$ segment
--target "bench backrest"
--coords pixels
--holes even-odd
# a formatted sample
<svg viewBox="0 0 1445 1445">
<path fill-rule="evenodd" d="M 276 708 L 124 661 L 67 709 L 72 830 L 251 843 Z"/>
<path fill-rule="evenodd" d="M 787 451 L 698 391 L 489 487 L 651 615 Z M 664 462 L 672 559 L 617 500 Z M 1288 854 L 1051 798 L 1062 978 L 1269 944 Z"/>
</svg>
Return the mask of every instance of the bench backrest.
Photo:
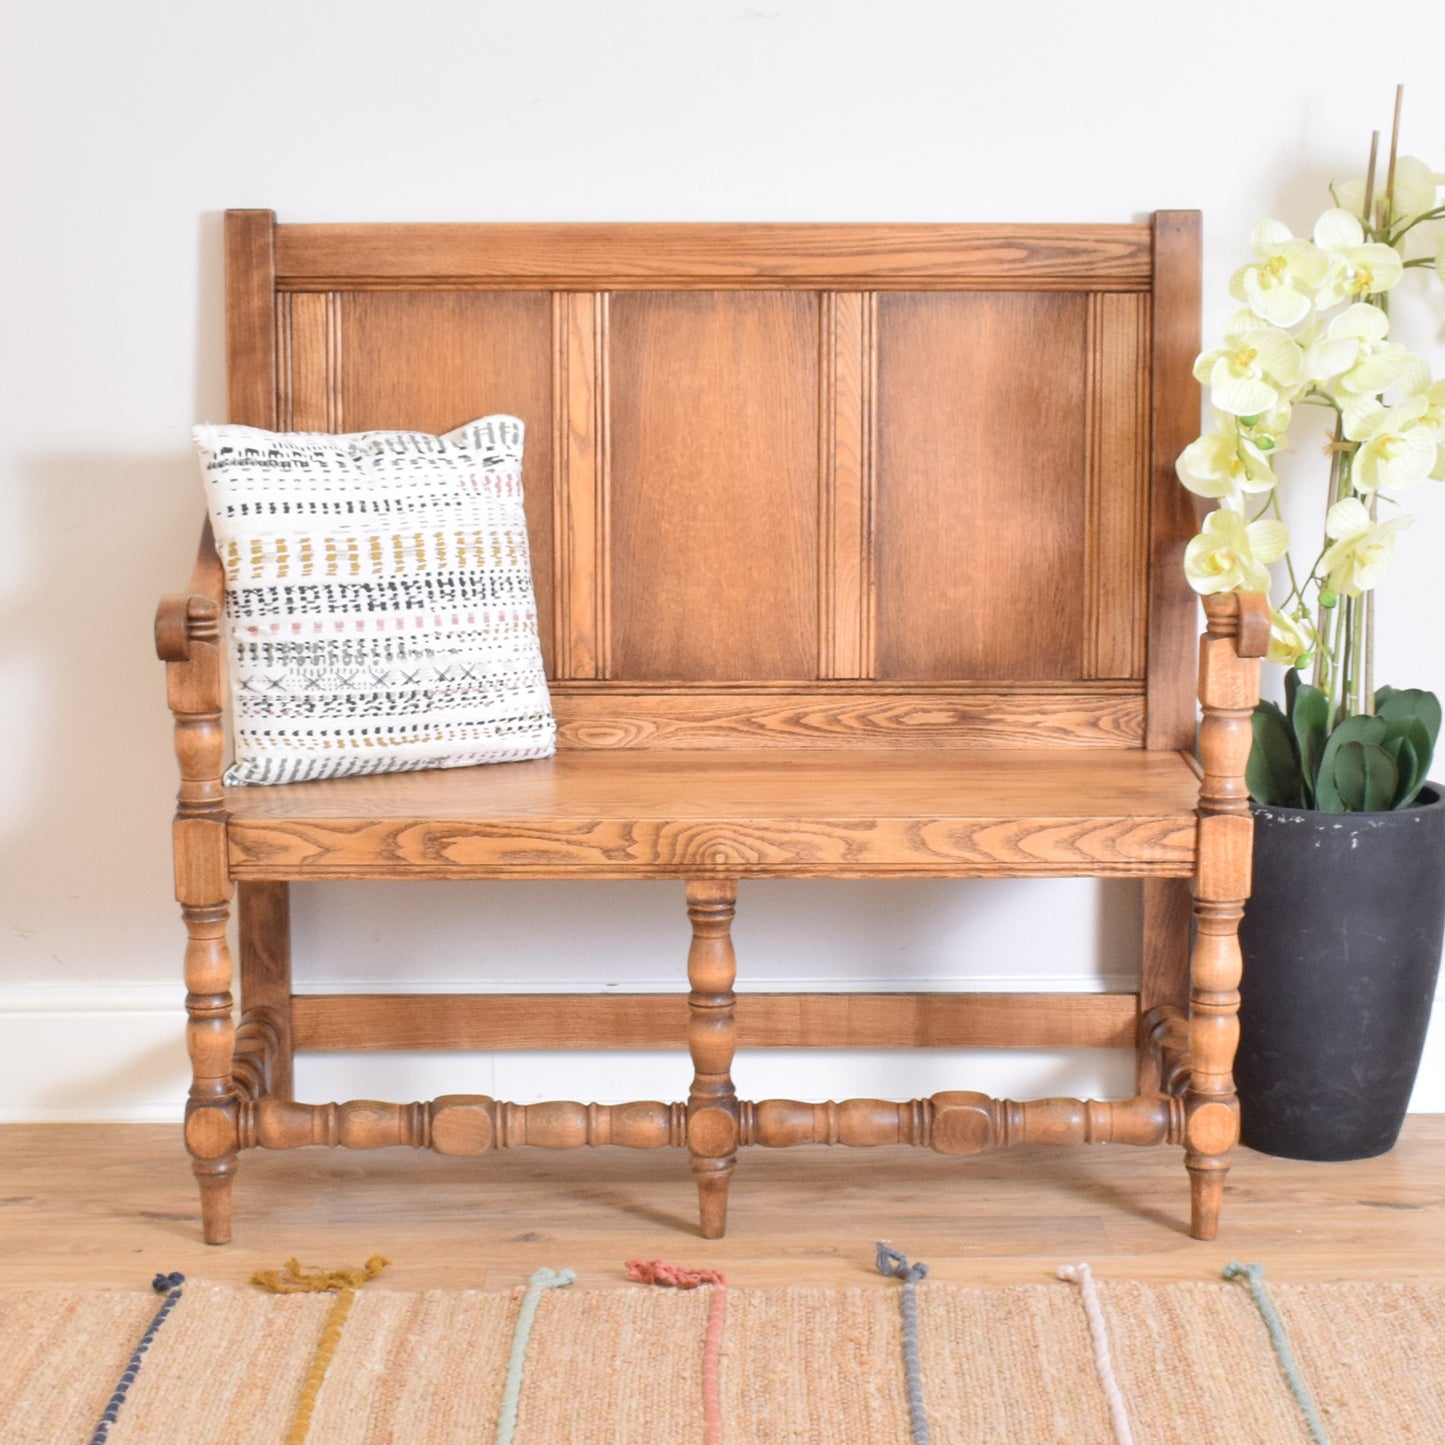
<svg viewBox="0 0 1445 1445">
<path fill-rule="evenodd" d="M 563 747 L 941 746 L 1188 747 L 1193 736 L 1193 600 L 1180 579 L 1179 554 L 1193 518 L 1171 463 L 1199 425 L 1190 363 L 1198 345 L 1199 237 L 1194 213 L 1157 213 L 1149 223 L 1111 226 L 735 225 L 278 225 L 270 211 L 227 215 L 228 352 L 231 420 L 287 430 L 446 429 L 489 411 L 513 412 L 528 423 L 525 483 L 540 621 Z"/>
</svg>

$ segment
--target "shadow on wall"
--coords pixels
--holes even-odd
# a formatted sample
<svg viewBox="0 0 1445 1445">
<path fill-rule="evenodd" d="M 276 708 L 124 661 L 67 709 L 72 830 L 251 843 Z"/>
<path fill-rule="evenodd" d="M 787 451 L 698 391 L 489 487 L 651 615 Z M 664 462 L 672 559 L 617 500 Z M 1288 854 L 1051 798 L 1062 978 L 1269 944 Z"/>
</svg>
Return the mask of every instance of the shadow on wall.
<svg viewBox="0 0 1445 1445">
<path fill-rule="evenodd" d="M 130 418 L 124 435 L 175 435 L 164 451 L 58 450 L 18 458 L 15 501 L 7 519 L 25 564 L 8 606 L 4 663 L 17 736 L 10 750 L 11 773 L 0 808 L 0 866 L 11 893 L 4 920 L 7 983 L 119 983 L 175 979 L 180 1008 L 182 935 L 172 896 L 169 827 L 177 781 L 162 670 L 151 641 L 157 597 L 185 589 L 204 506 L 188 435 L 192 416 Z M 195 354 L 176 359 L 180 372 L 195 362 L 195 414 L 221 416 L 224 410 L 223 273 L 221 217 L 203 216 L 199 227 Z M 126 299 L 131 311 L 116 309 L 117 332 L 97 336 L 95 345 L 122 366 L 127 354 L 124 326 L 142 322 L 145 302 Z"/>
<path fill-rule="evenodd" d="M 162 671 L 151 642 L 153 613 L 160 592 L 183 590 L 200 515 L 194 462 L 179 446 L 173 454 L 143 458 L 95 451 L 28 458 L 21 463 L 21 508 L 10 519 L 26 538 L 27 569 L 5 635 L 14 640 L 4 666 L 19 684 L 11 696 L 20 716 L 0 840 L 0 868 L 14 893 L 7 925 L 15 961 L 7 971 L 10 982 L 110 981 L 161 977 L 155 947 L 174 930 L 168 847 L 175 783 Z"/>
</svg>

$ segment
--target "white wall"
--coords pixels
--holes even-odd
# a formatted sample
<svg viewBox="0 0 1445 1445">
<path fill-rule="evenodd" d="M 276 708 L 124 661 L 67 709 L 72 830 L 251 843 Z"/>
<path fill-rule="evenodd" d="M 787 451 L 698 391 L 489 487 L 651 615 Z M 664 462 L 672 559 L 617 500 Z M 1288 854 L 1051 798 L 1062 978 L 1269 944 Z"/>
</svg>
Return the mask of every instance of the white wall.
<svg viewBox="0 0 1445 1445">
<path fill-rule="evenodd" d="M 1360 173 L 1371 127 L 1388 125 L 1395 81 L 1407 83 L 1406 148 L 1445 168 L 1434 6 L 1411 0 L 1376 30 L 1353 4 L 1319 3 L 1302 12 L 1247 3 L 987 6 L 950 0 L 584 0 L 250 1 L 136 0 L 126 5 L 56 3 L 13 10 L 0 80 L 6 208 L 0 446 L 0 716 L 7 781 L 0 793 L 0 1117 L 175 1117 L 186 1076 L 178 1016 L 182 932 L 170 895 L 167 826 L 174 783 L 169 724 L 148 632 L 157 593 L 182 588 L 201 508 L 187 429 L 224 414 L 219 213 L 228 206 L 274 207 L 284 221 L 549 219 L 1122 221 L 1163 206 L 1205 212 L 1207 336 L 1229 313 L 1224 286 L 1259 215 L 1310 225 L 1331 175 Z M 745 981 L 1093 987 L 1138 969 L 1127 939 L 1138 901 L 1130 884 L 745 884 L 737 934 Z M 521 884 L 303 893 L 297 903 L 303 982 L 555 987 L 575 975 L 609 986 L 677 986 L 687 934 L 677 887 Z M 677 1059 L 628 1058 L 608 1091 L 575 1082 L 576 1059 L 501 1055 L 498 1059 L 314 1059 L 302 1071 L 309 1097 L 495 1090 L 505 1096 L 677 1097 L 687 1071 Z M 877 1056 L 747 1061 L 746 1092 L 1124 1089 L 1128 1066 L 1108 1056 L 1021 1056 L 975 1062 L 921 1053 L 891 1082 Z M 1443 489 L 1428 483 L 1383 602 L 1384 680 L 1445 690 L 1438 564 Z M 1445 1110 L 1445 1024 L 1437 1021 L 1415 1106 Z M 1412 334 L 1445 373 L 1439 287 L 1416 311 Z"/>
</svg>

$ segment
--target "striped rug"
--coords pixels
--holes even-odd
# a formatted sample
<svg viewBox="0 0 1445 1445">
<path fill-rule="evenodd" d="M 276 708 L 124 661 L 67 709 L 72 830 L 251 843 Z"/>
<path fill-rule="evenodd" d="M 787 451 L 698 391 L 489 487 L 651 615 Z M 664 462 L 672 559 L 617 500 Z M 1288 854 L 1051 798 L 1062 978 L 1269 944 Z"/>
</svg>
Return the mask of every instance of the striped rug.
<svg viewBox="0 0 1445 1445">
<path fill-rule="evenodd" d="M 231 1442 L 365 1442 L 662 1445 L 769 1442 L 1005 1442 L 1009 1445 L 1264 1445 L 1445 1442 L 1445 1285 L 1368 1283 L 1288 1284 L 1242 1278 L 1158 1285 L 1083 1276 L 1003 1289 L 974 1289 L 920 1279 L 917 1268 L 864 1288 L 731 1289 L 709 1273 L 681 1289 L 649 1284 L 582 1290 L 558 1273 L 512 1293 L 387 1291 L 384 1279 L 346 1293 L 338 1327 L 336 1293 L 281 1294 L 172 1276 L 154 1292 L 35 1291 L 0 1294 L 0 1441 L 13 1445 L 98 1441 L 110 1445 L 227 1445 Z"/>
</svg>

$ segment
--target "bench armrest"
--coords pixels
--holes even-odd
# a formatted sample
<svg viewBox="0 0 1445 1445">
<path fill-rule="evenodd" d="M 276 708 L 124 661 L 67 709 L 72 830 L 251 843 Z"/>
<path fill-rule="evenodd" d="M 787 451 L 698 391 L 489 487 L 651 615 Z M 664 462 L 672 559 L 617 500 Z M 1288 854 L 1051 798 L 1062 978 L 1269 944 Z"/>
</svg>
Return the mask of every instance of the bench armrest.
<svg viewBox="0 0 1445 1445">
<path fill-rule="evenodd" d="M 209 518 L 203 526 L 188 593 L 164 596 L 158 605 L 155 620 L 155 643 L 158 656 L 165 662 L 184 662 L 190 658 L 193 631 L 199 630 L 200 635 L 214 635 L 222 606 L 224 578 L 220 560 L 215 548 Z"/>
<path fill-rule="evenodd" d="M 175 719 L 175 744 L 181 775 L 179 814 L 184 817 L 217 812 L 223 797 L 221 778 L 225 742 L 221 721 L 223 701 L 223 665 L 219 631 L 223 600 L 224 576 L 208 519 L 202 533 L 188 593 L 162 597 L 154 619 L 157 655 L 166 663 L 168 703 Z"/>
<path fill-rule="evenodd" d="M 1205 602 L 1209 634 L 1213 636 L 1233 636 L 1235 653 L 1242 658 L 1262 658 L 1267 655 L 1270 643 L 1270 609 L 1267 596 L 1259 593 L 1231 593 L 1208 598 Z"/>
</svg>

